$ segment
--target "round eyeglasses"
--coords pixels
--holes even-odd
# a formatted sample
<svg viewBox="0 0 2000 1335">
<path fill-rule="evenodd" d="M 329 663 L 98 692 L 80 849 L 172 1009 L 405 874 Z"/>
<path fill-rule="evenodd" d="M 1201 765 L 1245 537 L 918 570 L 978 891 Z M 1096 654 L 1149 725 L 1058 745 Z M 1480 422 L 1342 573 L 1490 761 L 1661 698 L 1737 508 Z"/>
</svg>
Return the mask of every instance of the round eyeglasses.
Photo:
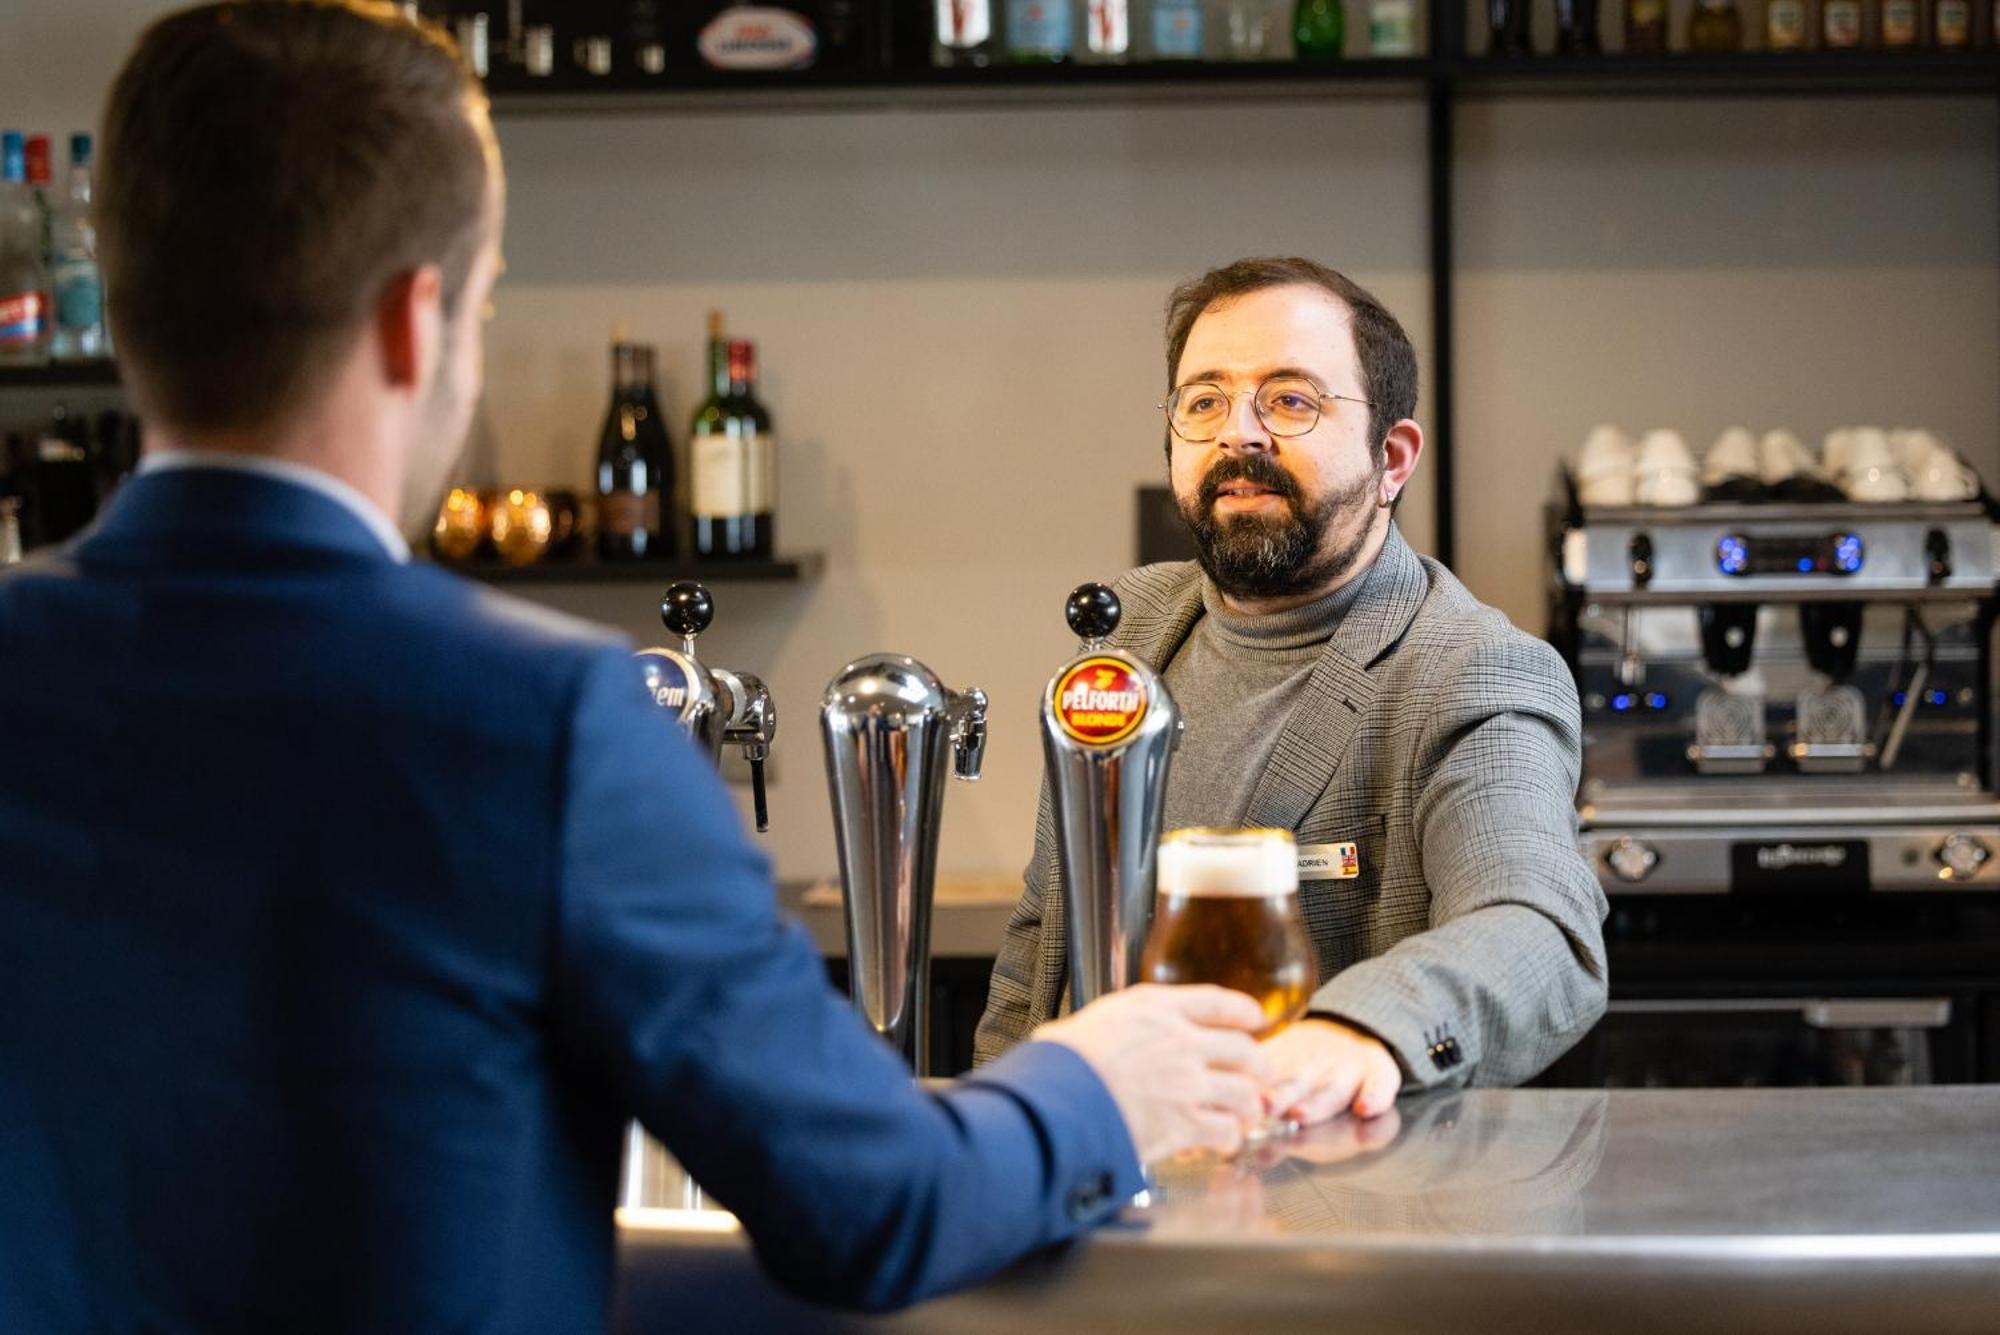
<svg viewBox="0 0 2000 1335">
<path fill-rule="evenodd" d="M 1213 383 L 1195 382 L 1175 388 L 1161 406 L 1175 435 L 1192 445 L 1214 442 L 1228 419 L 1233 399 L 1249 392 L 1257 418 L 1274 437 L 1293 437 L 1309 433 L 1321 420 L 1323 402 L 1337 400 L 1373 406 L 1371 401 L 1351 396 L 1324 393 L 1314 382 L 1297 376 L 1277 376 L 1265 381 L 1254 390 L 1232 393 Z"/>
</svg>

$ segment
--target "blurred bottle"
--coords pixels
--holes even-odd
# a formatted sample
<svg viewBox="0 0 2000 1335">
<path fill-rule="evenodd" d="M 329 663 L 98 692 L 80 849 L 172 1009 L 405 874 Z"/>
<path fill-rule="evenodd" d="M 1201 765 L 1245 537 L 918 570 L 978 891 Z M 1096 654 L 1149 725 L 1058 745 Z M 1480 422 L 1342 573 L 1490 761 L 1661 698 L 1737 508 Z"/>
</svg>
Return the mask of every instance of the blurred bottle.
<svg viewBox="0 0 2000 1335">
<path fill-rule="evenodd" d="M 1293 32 L 1297 59 L 1304 61 L 1335 60 L 1343 56 L 1345 40 L 1345 16 L 1343 0 L 1298 0 L 1294 13 Z"/>
<path fill-rule="evenodd" d="M 46 362 L 52 333 L 41 218 L 28 188 L 24 137 L 15 131 L 0 137 L 0 365 L 34 365 Z"/>
<path fill-rule="evenodd" d="M 995 44 L 993 13 L 994 0 L 935 0 L 933 63 L 941 67 L 964 66 L 985 66 L 991 62 Z"/>
<path fill-rule="evenodd" d="M 1557 22 L 1557 52 L 1564 55 L 1592 55 L 1601 53 L 1601 41 L 1599 33 L 1599 0 L 1555 0 L 1555 11 Z"/>
<path fill-rule="evenodd" d="M 1707 53 L 1737 52 L 1742 49 L 1743 37 L 1741 17 L 1735 0 L 1697 0 L 1690 18 L 1688 32 L 1688 48 L 1692 51 Z"/>
<path fill-rule="evenodd" d="M 47 134 L 33 134 L 26 139 L 25 157 L 28 188 L 39 216 L 41 249 L 45 264 L 51 248 L 55 202 L 52 185 L 51 139 Z"/>
<path fill-rule="evenodd" d="M 1823 0 L 1821 11 L 1821 46 L 1826 49 L 1857 49 L 1863 44 L 1863 18 L 1860 0 Z"/>
<path fill-rule="evenodd" d="M 1089 63 L 1122 64 L 1128 60 L 1130 47 L 1129 0 L 1086 0 L 1085 11 L 1083 58 Z"/>
<path fill-rule="evenodd" d="M 1920 45 L 1923 37 L 1922 27 L 1923 11 L 1920 0 L 1882 0 L 1880 11 L 1880 40 L 1883 47 L 1893 49 L 1911 49 Z"/>
<path fill-rule="evenodd" d="M 774 549 L 775 471 L 775 438 L 770 414 L 756 397 L 754 344 L 724 338 L 720 312 L 711 312 L 709 319 L 710 392 L 693 419 L 690 443 L 690 492 L 693 551 L 704 560 L 770 559 Z"/>
<path fill-rule="evenodd" d="M 1007 0 L 1007 46 L 1009 59 L 1021 63 L 1057 63 L 1070 59 L 1073 48 L 1073 6 L 1070 0 Z"/>
<path fill-rule="evenodd" d="M 668 555 L 671 544 L 662 526 L 662 498 L 669 486 L 661 467 L 666 454 L 659 442 L 664 433 L 647 410 L 640 350 L 621 327 L 615 330 L 611 353 L 613 387 L 598 450 L 596 485 L 598 500 L 598 556 L 607 562 L 629 561 Z"/>
<path fill-rule="evenodd" d="M 1368 47 L 1370 54 L 1379 57 L 1407 57 L 1417 53 L 1417 10 L 1415 0 L 1368 0 Z"/>
<path fill-rule="evenodd" d="M 1518 56 L 1532 54 L 1529 32 L 1530 7 L 1529 0 L 1488 0 L 1490 31 L 1489 54 L 1495 56 Z"/>
<path fill-rule="evenodd" d="M 1766 10 L 1765 43 L 1767 49 L 1774 51 L 1794 51 L 1806 49 L 1808 42 L 1808 30 L 1805 0 L 1768 0 Z"/>
<path fill-rule="evenodd" d="M 1972 43 L 1972 14 L 1970 0 L 1936 0 L 1933 18 L 1935 44 L 1941 49 L 1960 50 L 1969 48 Z"/>
<path fill-rule="evenodd" d="M 1154 0 L 1150 21 L 1151 57 L 1156 60 L 1200 60 L 1204 50 L 1204 15 L 1201 0 Z"/>
<path fill-rule="evenodd" d="M 1666 0 L 1627 0 L 1624 31 L 1624 50 L 1629 53 L 1659 53 L 1669 50 Z"/>
<path fill-rule="evenodd" d="M 105 357 L 108 352 L 105 327 L 102 282 L 96 254 L 96 236 L 92 211 L 92 141 L 88 134 L 75 134 L 71 140 L 71 157 L 66 197 L 57 208 L 53 225 L 50 267 L 54 323 L 51 351 L 56 360 L 84 360 Z"/>
<path fill-rule="evenodd" d="M 88 525 L 97 512 L 99 492 L 95 466 L 92 461 L 88 423 L 59 403 L 37 442 L 31 473 L 31 490 L 35 506 L 34 525 L 38 542 L 45 544 L 62 543 Z"/>
</svg>

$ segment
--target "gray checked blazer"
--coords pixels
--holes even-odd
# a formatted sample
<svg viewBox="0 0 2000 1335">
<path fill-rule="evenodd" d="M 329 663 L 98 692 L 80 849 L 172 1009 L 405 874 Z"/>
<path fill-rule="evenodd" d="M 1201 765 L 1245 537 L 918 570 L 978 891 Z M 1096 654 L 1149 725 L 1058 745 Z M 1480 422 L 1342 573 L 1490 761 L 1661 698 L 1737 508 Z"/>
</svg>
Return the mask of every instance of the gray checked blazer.
<svg viewBox="0 0 2000 1335">
<path fill-rule="evenodd" d="M 1283 723 L 1283 734 L 1244 811 L 1216 813 L 1216 823 L 1292 829 L 1301 843 L 1355 842 L 1359 852 L 1359 878 L 1301 882 L 1301 906 L 1319 957 L 1320 984 L 1309 1009 L 1370 1031 L 1394 1051 L 1410 1089 L 1467 1084 L 1513 1086 L 1543 1069 L 1582 1036 L 1604 1011 L 1607 981 L 1602 932 L 1608 902 L 1577 845 L 1574 801 L 1580 768 L 1580 710 L 1571 674 L 1555 652 L 1476 600 L 1448 570 L 1415 552 L 1393 527 L 1357 601 L 1339 625 Z M 1046 780 L 1031 863 L 992 977 L 989 1004 L 976 1036 L 976 1060 L 986 1062 L 1063 1008 L 1067 974 L 1062 884 Z M 1201 572 L 1195 563 L 1165 563 L 1133 570 L 1115 583 L 1125 614 L 1113 642 L 1163 671 L 1202 614 Z"/>
</svg>

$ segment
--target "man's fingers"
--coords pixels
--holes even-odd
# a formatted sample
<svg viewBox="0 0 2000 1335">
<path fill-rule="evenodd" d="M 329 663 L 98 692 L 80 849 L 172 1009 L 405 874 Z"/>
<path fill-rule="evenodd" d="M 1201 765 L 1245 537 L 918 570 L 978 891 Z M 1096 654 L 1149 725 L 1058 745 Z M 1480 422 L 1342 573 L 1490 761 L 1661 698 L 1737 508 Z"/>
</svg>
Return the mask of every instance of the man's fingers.
<svg viewBox="0 0 2000 1335">
<path fill-rule="evenodd" d="M 1367 1071 L 1354 1100 L 1354 1110 L 1360 1116 L 1367 1118 L 1377 1117 L 1392 1109 L 1401 1083 L 1401 1071 L 1392 1060 L 1374 1060 L 1369 1063 Z"/>
<path fill-rule="evenodd" d="M 1192 1045 L 1202 1064 L 1209 1067 L 1245 1073 L 1267 1083 L 1275 1076 L 1268 1054 L 1248 1034 L 1234 1030 L 1196 1029 Z"/>
<path fill-rule="evenodd" d="M 1235 1116 L 1243 1123 L 1254 1123 L 1262 1118 L 1264 1110 L 1261 1083 L 1247 1077 L 1224 1072 L 1210 1072 L 1201 1101 L 1208 1109 L 1225 1111 Z"/>
<path fill-rule="evenodd" d="M 1188 1019 L 1199 1025 L 1253 1032 L 1264 1028 L 1269 1021 L 1261 1006 L 1248 995 L 1234 990 L 1207 984 L 1194 984 L 1161 988 L 1162 994 Z"/>
<path fill-rule="evenodd" d="M 1243 1124 L 1234 1116 L 1225 1112 L 1202 1108 L 1191 1115 L 1190 1123 L 1194 1138 L 1188 1148 L 1232 1156 L 1241 1149 L 1244 1139 Z"/>
</svg>

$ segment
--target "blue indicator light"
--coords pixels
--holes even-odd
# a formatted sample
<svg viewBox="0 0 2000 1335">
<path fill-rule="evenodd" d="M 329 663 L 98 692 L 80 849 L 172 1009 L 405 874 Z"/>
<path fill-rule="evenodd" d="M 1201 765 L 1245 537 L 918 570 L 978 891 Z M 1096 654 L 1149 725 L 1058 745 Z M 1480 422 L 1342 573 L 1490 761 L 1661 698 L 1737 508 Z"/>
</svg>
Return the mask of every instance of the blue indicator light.
<svg viewBox="0 0 2000 1335">
<path fill-rule="evenodd" d="M 1925 702 L 1933 706 L 1942 706 L 1948 703 L 1949 697 L 1944 690 L 1932 689 L 1925 692 Z"/>
<path fill-rule="evenodd" d="M 1811 557 L 1801 557 L 1797 563 L 1798 570 L 1802 573 L 1809 573 L 1813 571 L 1815 565 Z"/>
<path fill-rule="evenodd" d="M 1740 536 L 1726 535 L 1717 542 L 1717 560 L 1719 569 L 1723 574 L 1735 575 L 1744 573 L 1748 565 L 1747 543 Z"/>
<path fill-rule="evenodd" d="M 1894 693 L 1892 697 L 1892 703 L 1895 707 L 1900 708 L 1906 704 L 1908 699 L 1907 692 L 1899 690 Z"/>
<path fill-rule="evenodd" d="M 1634 696 L 1628 693 L 1620 693 L 1611 698 L 1611 706 L 1615 712 L 1628 712 L 1634 705 Z"/>
<path fill-rule="evenodd" d="M 1864 551 L 1862 541 L 1856 534 L 1842 534 L 1835 539 L 1835 558 L 1838 569 L 1845 573 L 1856 573 L 1862 568 L 1864 561 Z"/>
<path fill-rule="evenodd" d="M 1650 710 L 1658 711 L 1667 708 L 1669 701 L 1667 695 L 1653 691 L 1645 696 L 1645 705 Z"/>
</svg>

